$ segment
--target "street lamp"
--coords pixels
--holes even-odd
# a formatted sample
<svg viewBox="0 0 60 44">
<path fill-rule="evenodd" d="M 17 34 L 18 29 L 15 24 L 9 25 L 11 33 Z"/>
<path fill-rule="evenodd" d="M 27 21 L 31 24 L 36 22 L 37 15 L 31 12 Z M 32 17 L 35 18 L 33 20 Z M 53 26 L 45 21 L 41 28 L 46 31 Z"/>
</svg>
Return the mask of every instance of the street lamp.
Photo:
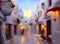
<svg viewBox="0 0 60 44">
<path fill-rule="evenodd" d="M 45 5 L 42 1 L 41 7 L 42 5 L 42 9 L 44 9 Z"/>
</svg>

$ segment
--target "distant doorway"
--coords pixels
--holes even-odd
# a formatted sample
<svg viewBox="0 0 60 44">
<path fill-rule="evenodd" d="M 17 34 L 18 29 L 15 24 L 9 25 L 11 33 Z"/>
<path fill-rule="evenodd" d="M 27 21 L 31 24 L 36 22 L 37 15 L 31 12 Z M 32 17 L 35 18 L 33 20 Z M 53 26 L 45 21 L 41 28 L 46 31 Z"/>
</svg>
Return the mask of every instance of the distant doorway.
<svg viewBox="0 0 60 44">
<path fill-rule="evenodd" d="M 14 33 L 16 36 L 17 32 L 17 25 L 14 25 Z"/>
<path fill-rule="evenodd" d="M 39 24 L 39 34 L 41 34 L 41 24 Z"/>
</svg>

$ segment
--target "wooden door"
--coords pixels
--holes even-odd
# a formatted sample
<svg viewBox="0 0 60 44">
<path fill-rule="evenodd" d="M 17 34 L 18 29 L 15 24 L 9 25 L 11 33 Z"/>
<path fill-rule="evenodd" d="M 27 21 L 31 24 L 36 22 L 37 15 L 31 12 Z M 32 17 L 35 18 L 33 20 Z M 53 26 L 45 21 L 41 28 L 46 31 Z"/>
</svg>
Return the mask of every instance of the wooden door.
<svg viewBox="0 0 60 44">
<path fill-rule="evenodd" d="M 41 24 L 39 24 L 39 34 L 41 34 Z"/>
<path fill-rule="evenodd" d="M 48 36 L 51 35 L 51 20 L 48 20 L 47 22 L 47 40 L 49 37 Z"/>
<path fill-rule="evenodd" d="M 17 32 L 17 25 L 14 25 L 14 33 L 16 36 Z"/>
</svg>

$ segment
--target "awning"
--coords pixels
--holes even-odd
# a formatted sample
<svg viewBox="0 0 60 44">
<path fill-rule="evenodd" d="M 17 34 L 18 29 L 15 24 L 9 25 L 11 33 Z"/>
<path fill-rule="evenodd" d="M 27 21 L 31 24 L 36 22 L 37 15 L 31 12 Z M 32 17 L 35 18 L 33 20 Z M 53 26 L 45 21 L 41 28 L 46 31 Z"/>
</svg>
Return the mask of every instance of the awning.
<svg viewBox="0 0 60 44">
<path fill-rule="evenodd" d="M 52 11 L 60 10 L 60 7 L 54 7 L 52 8 L 47 10 L 47 12 Z"/>
<path fill-rule="evenodd" d="M 60 10 L 60 1 L 56 1 L 58 2 L 55 2 L 52 6 L 47 9 L 46 13 L 50 12 L 48 11 L 53 11 Z"/>
</svg>

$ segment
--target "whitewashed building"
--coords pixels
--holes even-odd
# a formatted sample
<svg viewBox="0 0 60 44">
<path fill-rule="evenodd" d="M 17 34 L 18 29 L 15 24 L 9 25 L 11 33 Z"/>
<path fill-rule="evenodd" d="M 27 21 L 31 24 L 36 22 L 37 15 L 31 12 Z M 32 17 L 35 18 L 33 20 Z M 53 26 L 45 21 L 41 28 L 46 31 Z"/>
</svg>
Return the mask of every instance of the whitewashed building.
<svg viewBox="0 0 60 44">
<path fill-rule="evenodd" d="M 41 33 L 41 28 L 44 21 L 43 16 L 44 18 L 45 7 L 44 0 L 41 0 L 40 3 L 37 4 L 36 11 L 34 13 L 35 17 L 34 15 L 34 19 L 38 28 L 39 31 L 38 32 L 39 36 Z M 36 29 L 37 29 L 37 28 L 36 27 Z"/>
<path fill-rule="evenodd" d="M 40 7 L 40 9 L 37 10 L 41 11 L 43 11 L 39 13 L 41 14 L 38 14 L 42 16 L 38 16 L 40 17 L 35 19 L 38 19 L 38 23 L 40 23 L 40 27 L 39 25 L 41 31 L 43 28 L 45 30 L 44 35 L 45 33 L 45 39 L 48 40 L 52 40 L 53 42 L 51 43 L 56 44 L 60 44 L 60 41 L 59 43 L 60 40 L 59 39 L 60 35 L 59 37 L 60 33 L 60 22 L 59 24 L 60 20 L 60 14 L 59 16 L 60 12 L 60 0 L 41 0 L 40 5 L 39 9 Z"/>
<path fill-rule="evenodd" d="M 11 36 L 12 30 L 10 29 L 14 27 L 11 27 L 10 23 L 12 22 L 8 23 L 7 22 L 7 16 L 10 16 L 13 10 L 13 9 L 15 6 L 12 2 L 11 0 L 0 0 L 0 37 L 1 41 L 0 39 L 0 44 L 13 44 L 13 42 L 10 42 L 14 40 L 10 38 L 13 38 L 12 35 L 13 37 L 13 33 Z M 9 20 L 10 20 L 10 19 L 9 18 Z"/>
<path fill-rule="evenodd" d="M 49 27 L 47 30 L 51 30 L 50 31 L 46 33 L 50 33 L 50 35 L 52 35 L 47 37 L 51 37 L 51 38 L 53 42 L 53 44 L 60 44 L 60 38 L 59 40 L 60 36 L 60 22 L 59 24 L 60 20 L 60 0 L 46 0 L 45 2 L 46 6 L 45 4 L 46 8 L 46 15 L 51 16 L 50 19 L 50 24 L 49 22 L 47 27 Z M 47 21 L 48 21 L 48 20 L 47 19 Z M 50 25 L 51 26 L 49 26 L 49 25 Z"/>
</svg>

